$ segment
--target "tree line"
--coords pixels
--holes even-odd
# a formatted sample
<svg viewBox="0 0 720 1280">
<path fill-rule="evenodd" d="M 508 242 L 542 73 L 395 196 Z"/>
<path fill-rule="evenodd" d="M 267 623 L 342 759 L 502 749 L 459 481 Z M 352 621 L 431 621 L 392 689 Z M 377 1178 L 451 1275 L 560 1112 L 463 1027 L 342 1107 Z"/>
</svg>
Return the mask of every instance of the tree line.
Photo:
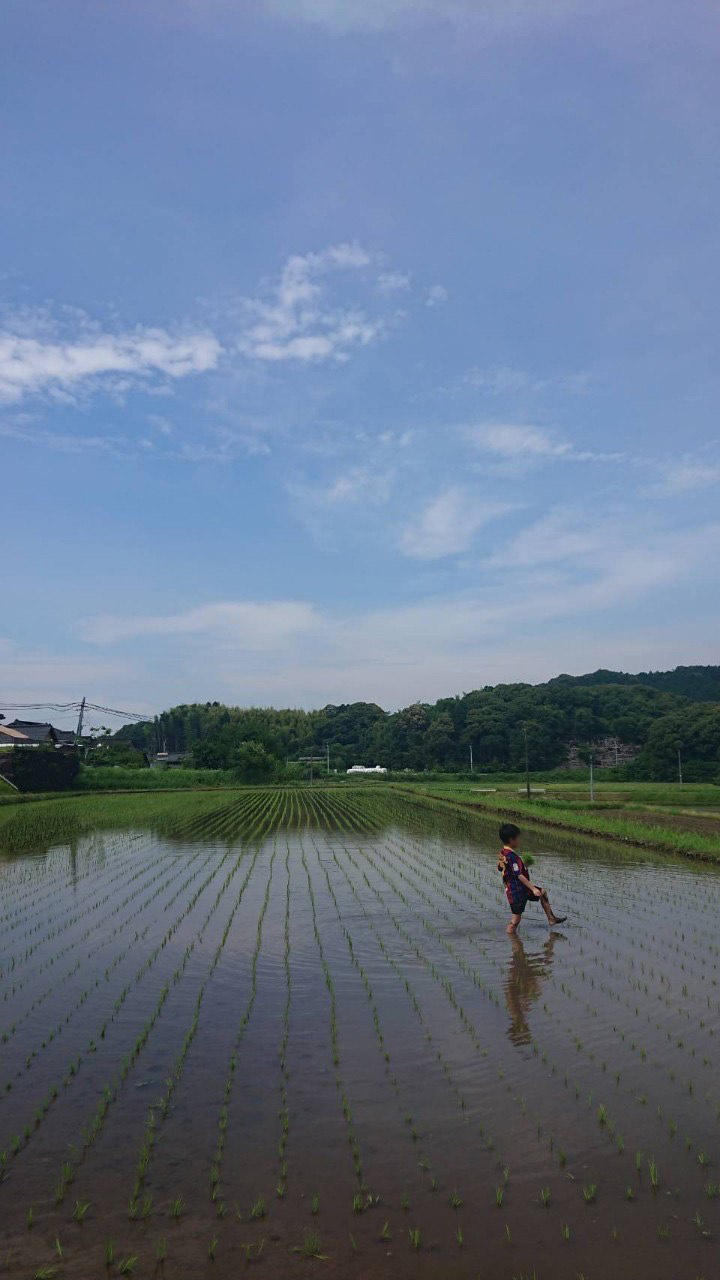
<svg viewBox="0 0 720 1280">
<path fill-rule="evenodd" d="M 586 749 L 605 736 L 639 747 L 637 758 L 624 768 L 625 776 L 658 779 L 674 777 L 680 750 L 686 780 L 716 780 L 720 774 L 720 667 L 690 667 L 636 677 L 604 671 L 581 677 L 560 676 L 542 685 L 520 683 L 489 686 L 430 704 L 417 703 L 392 713 L 366 702 L 327 706 L 319 710 L 232 707 L 216 702 L 175 706 L 148 723 L 122 727 L 114 740 L 153 753 L 158 750 L 190 752 L 195 767 L 231 769 L 248 778 L 270 777 L 304 755 L 329 755 L 331 769 L 342 771 L 354 764 L 382 764 L 391 771 L 468 770 L 471 752 L 476 771 L 521 771 L 524 767 L 526 734 L 532 771 L 545 771 L 563 767 L 571 741 Z M 708 690 L 717 689 L 717 701 L 708 701 Z M 696 689 L 699 697 L 688 696 L 686 689 Z"/>
</svg>

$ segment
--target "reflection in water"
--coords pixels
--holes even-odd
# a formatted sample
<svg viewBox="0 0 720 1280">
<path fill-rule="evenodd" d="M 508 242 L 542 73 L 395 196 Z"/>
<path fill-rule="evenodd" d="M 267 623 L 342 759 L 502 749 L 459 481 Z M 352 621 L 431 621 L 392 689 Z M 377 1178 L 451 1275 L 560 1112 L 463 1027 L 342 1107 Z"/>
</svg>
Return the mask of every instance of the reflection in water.
<svg viewBox="0 0 720 1280">
<path fill-rule="evenodd" d="M 518 935 L 510 935 L 513 952 L 504 983 L 506 1001 L 510 1019 L 508 1034 L 513 1044 L 522 1045 L 530 1043 L 532 1038 L 527 1019 L 531 1006 L 540 997 L 543 981 L 550 973 L 554 947 L 561 934 L 553 931 L 549 935 L 540 952 L 526 952 L 522 941 Z"/>
</svg>

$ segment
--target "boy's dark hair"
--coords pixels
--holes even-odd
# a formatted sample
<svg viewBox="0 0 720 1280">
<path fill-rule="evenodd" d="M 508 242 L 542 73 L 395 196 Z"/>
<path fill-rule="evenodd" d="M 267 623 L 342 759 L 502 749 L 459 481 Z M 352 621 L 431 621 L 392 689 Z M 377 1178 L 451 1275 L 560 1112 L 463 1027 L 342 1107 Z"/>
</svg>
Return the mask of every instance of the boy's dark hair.
<svg viewBox="0 0 720 1280">
<path fill-rule="evenodd" d="M 499 829 L 499 835 L 501 840 L 505 843 L 519 836 L 520 834 L 520 828 L 512 823 L 503 823 Z"/>
</svg>

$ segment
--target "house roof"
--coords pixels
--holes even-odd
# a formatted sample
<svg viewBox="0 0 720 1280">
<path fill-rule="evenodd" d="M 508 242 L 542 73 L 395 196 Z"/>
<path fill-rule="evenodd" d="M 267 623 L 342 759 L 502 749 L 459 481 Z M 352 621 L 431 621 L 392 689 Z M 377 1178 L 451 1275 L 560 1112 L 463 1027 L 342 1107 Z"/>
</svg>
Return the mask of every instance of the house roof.
<svg viewBox="0 0 720 1280">
<path fill-rule="evenodd" d="M 56 732 L 50 723 L 19 720 L 16 719 L 3 728 L 18 730 L 25 735 L 32 741 L 37 742 L 56 741 Z"/>
<path fill-rule="evenodd" d="M 20 743 L 33 741 L 28 735 L 13 727 L 0 724 L 0 741 L 4 739 L 8 739 L 14 743 Z"/>
</svg>

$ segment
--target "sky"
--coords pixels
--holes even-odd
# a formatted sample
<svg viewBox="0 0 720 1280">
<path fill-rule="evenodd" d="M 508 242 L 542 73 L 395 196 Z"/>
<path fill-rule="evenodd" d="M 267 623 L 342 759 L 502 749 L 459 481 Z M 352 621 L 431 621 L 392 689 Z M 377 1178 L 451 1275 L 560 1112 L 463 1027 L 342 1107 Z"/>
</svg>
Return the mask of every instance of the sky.
<svg viewBox="0 0 720 1280">
<path fill-rule="evenodd" d="M 310 707 L 364 699 L 391 709 L 488 685 L 610 667 L 636 671 L 718 660 L 720 518 L 719 219 L 720 17 L 701 0 L 250 0 L 8 0 L 0 62 L 0 481 L 4 534 L 0 570 L 0 702 L 88 700 L 148 715 L 183 701 Z"/>
</svg>

